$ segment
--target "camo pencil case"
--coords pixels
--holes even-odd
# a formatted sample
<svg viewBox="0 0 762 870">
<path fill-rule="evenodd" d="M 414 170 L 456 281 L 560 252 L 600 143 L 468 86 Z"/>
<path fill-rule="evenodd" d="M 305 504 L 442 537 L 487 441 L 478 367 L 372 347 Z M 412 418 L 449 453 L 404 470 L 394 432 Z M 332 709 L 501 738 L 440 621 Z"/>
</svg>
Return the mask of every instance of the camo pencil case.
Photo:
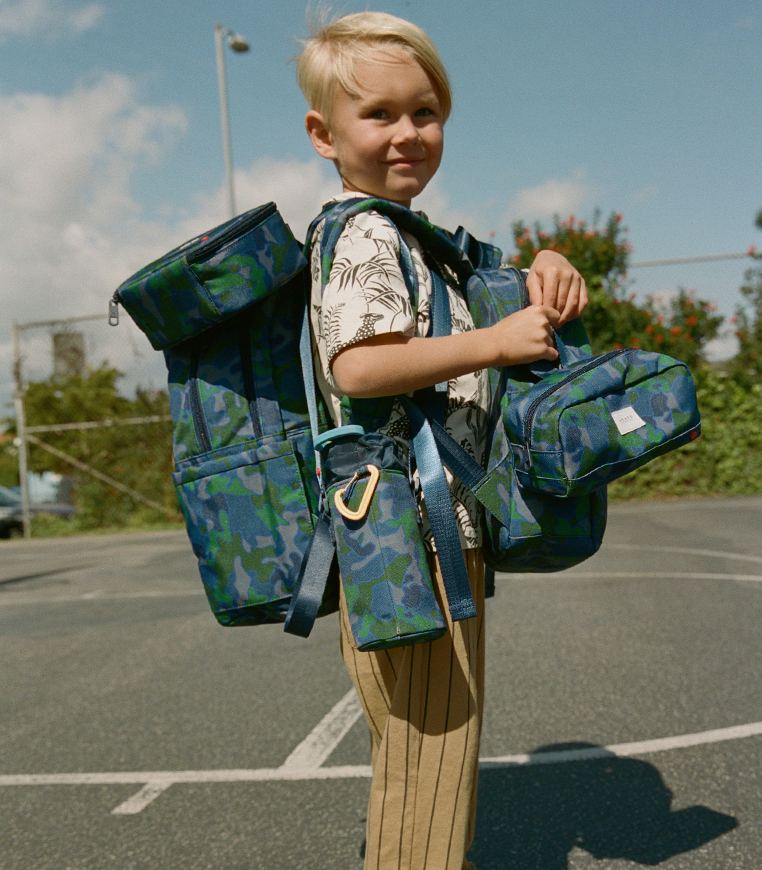
<svg viewBox="0 0 762 870">
<path fill-rule="evenodd" d="M 523 491 L 572 498 L 591 492 L 661 455 L 693 440 L 700 435 L 700 417 L 693 380 L 686 364 L 665 355 L 629 348 L 618 349 L 585 361 L 571 360 L 563 343 L 557 340 L 562 365 L 509 404 L 505 416 L 505 428 L 511 443 L 516 474 Z"/>
<path fill-rule="evenodd" d="M 418 508 L 410 484 L 405 463 L 397 456 L 394 441 L 379 433 L 367 433 L 350 442 L 336 444 L 327 450 L 322 467 L 332 518 L 340 572 L 354 641 L 358 650 L 369 651 L 434 640 L 445 634 L 446 624 L 434 592 L 426 551 L 420 530 Z"/>
</svg>

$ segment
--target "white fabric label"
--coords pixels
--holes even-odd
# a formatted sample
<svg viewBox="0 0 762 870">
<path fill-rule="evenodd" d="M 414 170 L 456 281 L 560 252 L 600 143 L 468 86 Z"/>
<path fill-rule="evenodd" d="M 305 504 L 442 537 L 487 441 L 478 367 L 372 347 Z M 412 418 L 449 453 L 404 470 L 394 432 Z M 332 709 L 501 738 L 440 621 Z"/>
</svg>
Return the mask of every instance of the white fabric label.
<svg viewBox="0 0 762 870">
<path fill-rule="evenodd" d="M 644 422 L 631 405 L 622 409 L 611 411 L 611 415 L 621 435 L 625 435 L 633 431 L 646 425 L 645 420 Z"/>
</svg>

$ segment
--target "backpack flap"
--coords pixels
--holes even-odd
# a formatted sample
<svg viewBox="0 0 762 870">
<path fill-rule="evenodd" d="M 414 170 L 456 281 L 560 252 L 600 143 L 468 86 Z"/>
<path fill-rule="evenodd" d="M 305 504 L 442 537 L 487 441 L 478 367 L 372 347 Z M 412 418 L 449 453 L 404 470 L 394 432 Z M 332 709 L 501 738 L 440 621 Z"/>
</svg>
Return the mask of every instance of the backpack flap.
<svg viewBox="0 0 762 870">
<path fill-rule="evenodd" d="M 117 289 L 113 299 L 122 304 L 157 351 L 171 347 L 218 324 L 268 296 L 306 266 L 301 246 L 295 239 L 272 202 L 244 213 L 189 241 L 137 272 Z"/>
</svg>

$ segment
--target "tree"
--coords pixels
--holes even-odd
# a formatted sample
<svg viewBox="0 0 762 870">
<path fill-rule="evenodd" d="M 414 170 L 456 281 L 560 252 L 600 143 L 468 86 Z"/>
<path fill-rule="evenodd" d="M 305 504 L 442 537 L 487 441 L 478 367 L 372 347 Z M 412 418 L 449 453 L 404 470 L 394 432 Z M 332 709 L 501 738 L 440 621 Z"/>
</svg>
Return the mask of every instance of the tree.
<svg viewBox="0 0 762 870">
<path fill-rule="evenodd" d="M 172 464 L 171 425 L 166 422 L 76 430 L 41 434 L 40 438 L 164 507 L 166 512 L 179 516 L 171 480 Z M 138 389 L 133 399 L 120 395 L 116 385 L 122 373 L 105 364 L 82 377 L 28 383 L 25 399 L 27 426 L 97 421 L 130 417 L 165 416 L 169 414 L 167 393 L 163 391 L 149 392 Z M 133 525 L 144 520 L 167 519 L 161 513 L 136 501 L 128 495 L 94 478 L 32 443 L 29 454 L 30 470 L 59 472 L 75 479 L 75 529 Z"/>
<path fill-rule="evenodd" d="M 744 305 L 737 307 L 734 319 L 736 326 L 736 333 L 739 343 L 739 350 L 730 367 L 731 374 L 747 386 L 762 382 L 762 254 L 754 253 L 754 247 L 748 252 L 757 260 L 758 264 L 745 272 L 745 283 L 741 288 L 741 292 L 747 301 Z M 762 209 L 756 216 L 756 226 L 762 230 Z"/>
<path fill-rule="evenodd" d="M 630 346 L 666 353 L 694 366 L 703 360 L 703 353 L 706 343 L 717 335 L 722 318 L 714 313 L 714 306 L 707 301 L 696 299 L 694 292 L 682 289 L 666 304 L 651 296 L 639 304 L 634 293 L 627 293 L 627 267 L 631 248 L 626 239 L 627 228 L 623 226 L 621 214 L 612 213 L 603 226 L 599 226 L 600 212 L 596 211 L 591 225 L 570 215 L 565 221 L 555 216 L 553 231 L 545 232 L 537 222 L 532 231 L 520 222 L 513 225 L 514 242 L 517 252 L 509 262 L 521 268 L 529 267 L 540 249 L 550 249 L 562 253 L 580 272 L 585 279 L 590 300 L 583 319 L 595 351 L 599 352 L 618 347 Z"/>
</svg>

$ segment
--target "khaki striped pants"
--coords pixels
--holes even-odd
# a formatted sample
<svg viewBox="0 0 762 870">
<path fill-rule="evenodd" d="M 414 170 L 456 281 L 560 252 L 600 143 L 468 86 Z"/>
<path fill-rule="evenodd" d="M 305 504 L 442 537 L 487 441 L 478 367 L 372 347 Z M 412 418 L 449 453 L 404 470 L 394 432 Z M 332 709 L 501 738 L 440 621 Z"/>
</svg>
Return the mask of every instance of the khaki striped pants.
<svg viewBox="0 0 762 870">
<path fill-rule="evenodd" d="M 373 774 L 368 812 L 365 870 L 468 870 L 474 866 L 464 858 L 474 837 L 479 746 L 483 705 L 484 669 L 484 566 L 479 549 L 464 552 L 478 617 L 452 624 L 447 606 L 441 607 L 448 620 L 448 633 L 437 641 L 376 652 L 358 652 L 354 647 L 343 594 L 341 602 L 341 646 L 343 658 L 359 695 L 370 731 Z M 430 562 L 440 605 L 446 600 L 438 560 L 432 555 Z"/>
</svg>

